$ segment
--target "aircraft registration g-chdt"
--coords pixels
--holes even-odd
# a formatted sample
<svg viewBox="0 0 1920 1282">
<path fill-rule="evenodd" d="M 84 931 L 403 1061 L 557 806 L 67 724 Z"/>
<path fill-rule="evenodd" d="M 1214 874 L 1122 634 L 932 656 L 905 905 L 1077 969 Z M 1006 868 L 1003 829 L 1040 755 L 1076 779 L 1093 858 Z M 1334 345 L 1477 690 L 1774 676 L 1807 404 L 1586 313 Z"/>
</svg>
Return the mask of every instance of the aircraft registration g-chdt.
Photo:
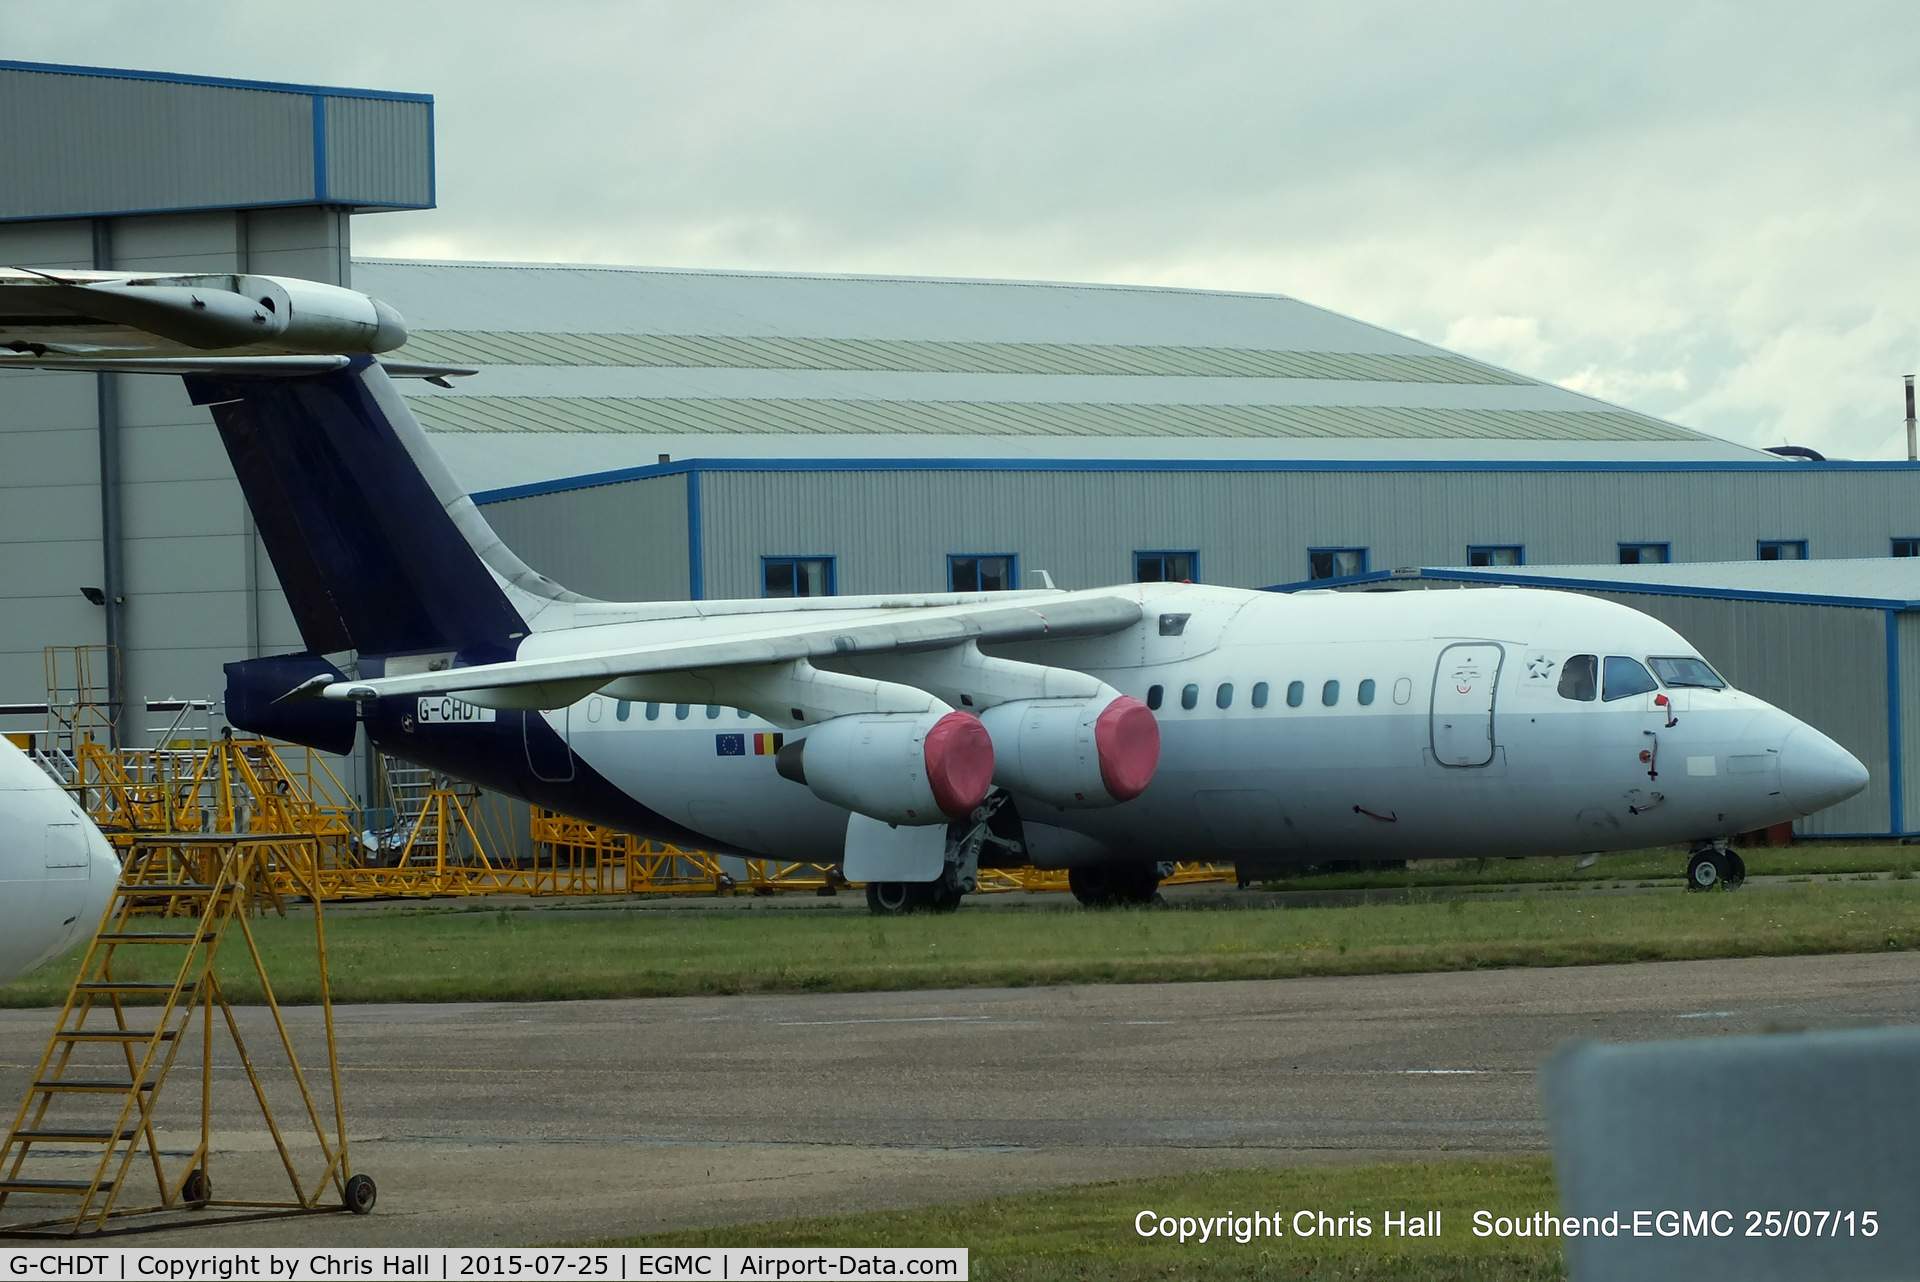
<svg viewBox="0 0 1920 1282">
<path fill-rule="evenodd" d="M 1695 886 L 1745 875 L 1729 837 L 1820 811 L 1865 787 L 1866 769 L 1825 734 L 1727 683 L 1682 635 L 1645 614 L 1589 597 L 1533 589 L 1281 594 L 1188 584 L 1133 584 L 1087 590 L 616 604 L 582 597 L 532 570 L 502 543 L 441 461 L 388 376 L 435 371 L 385 366 L 371 354 L 404 325 L 369 302 L 360 355 L 92 363 L 69 351 L 58 368 L 139 368 L 183 372 L 193 401 L 210 407 L 309 651 L 228 665 L 227 715 L 235 725 L 335 752 L 349 750 L 359 721 L 382 750 L 582 818 L 723 853 L 840 865 L 878 912 L 954 908 L 984 866 L 1064 867 L 1083 903 L 1148 901 L 1171 859 L 1236 863 L 1244 876 L 1329 860 L 1593 853 L 1688 842 Z M 323 656 L 354 652 L 352 675 Z"/>
</svg>

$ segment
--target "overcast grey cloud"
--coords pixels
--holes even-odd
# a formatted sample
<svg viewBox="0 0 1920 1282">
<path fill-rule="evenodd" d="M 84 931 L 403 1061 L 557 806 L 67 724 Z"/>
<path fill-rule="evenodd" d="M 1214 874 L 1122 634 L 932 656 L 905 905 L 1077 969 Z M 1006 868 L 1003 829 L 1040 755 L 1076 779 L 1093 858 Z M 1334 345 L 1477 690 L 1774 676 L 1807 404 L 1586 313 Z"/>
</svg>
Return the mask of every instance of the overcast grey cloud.
<svg viewBox="0 0 1920 1282">
<path fill-rule="evenodd" d="M 440 209 L 358 219 L 356 248 L 370 254 L 1113 281 L 1282 292 L 1745 443 L 1805 443 L 1842 457 L 1899 457 L 1904 451 L 1898 376 L 1920 365 L 1916 76 L 1920 9 L 1910 3 L 1774 4 L 957 3 L 441 4 L 127 3 L 72 0 L 54 7 L 0 4 L 0 56 L 433 92 L 438 101 Z"/>
</svg>

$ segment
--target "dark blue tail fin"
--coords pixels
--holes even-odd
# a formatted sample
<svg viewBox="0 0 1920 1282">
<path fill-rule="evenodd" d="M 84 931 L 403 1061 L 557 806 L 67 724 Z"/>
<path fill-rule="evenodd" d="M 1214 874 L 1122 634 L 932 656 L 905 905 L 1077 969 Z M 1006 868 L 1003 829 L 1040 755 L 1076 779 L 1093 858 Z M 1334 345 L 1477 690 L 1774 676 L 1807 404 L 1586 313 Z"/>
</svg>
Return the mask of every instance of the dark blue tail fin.
<svg viewBox="0 0 1920 1282">
<path fill-rule="evenodd" d="M 487 563 L 509 580 L 527 576 L 547 596 L 565 596 L 506 552 L 447 472 L 383 370 L 369 357 L 356 357 L 345 370 L 287 377 L 189 375 L 186 384 L 194 403 L 209 406 L 307 647 L 316 654 L 352 649 L 375 655 L 428 651 L 459 651 L 467 663 L 509 658 L 529 626 Z"/>
</svg>

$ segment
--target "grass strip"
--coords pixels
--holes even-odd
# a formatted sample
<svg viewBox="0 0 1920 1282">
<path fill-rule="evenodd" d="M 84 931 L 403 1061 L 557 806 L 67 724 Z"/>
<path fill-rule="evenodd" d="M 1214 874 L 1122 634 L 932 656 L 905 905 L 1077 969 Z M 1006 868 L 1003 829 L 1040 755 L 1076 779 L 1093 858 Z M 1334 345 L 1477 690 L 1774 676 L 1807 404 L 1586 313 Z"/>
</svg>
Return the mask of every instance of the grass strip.
<svg viewBox="0 0 1920 1282">
<path fill-rule="evenodd" d="M 1755 891 L 1587 896 L 1551 895 L 1359 906 L 1227 911 L 1206 909 L 962 911 L 947 917 L 874 918 L 861 913 L 646 911 L 570 912 L 397 908 L 334 915 L 327 927 L 333 996 L 339 1002 L 537 1000 L 752 993 L 898 990 L 1084 983 L 1204 981 L 1920 949 L 1920 882 L 1846 882 Z M 280 1000 L 304 1004 L 317 998 L 310 920 L 297 916 L 252 922 Z M 0 1006 L 59 1005 L 79 963 L 76 953 L 0 989 Z M 221 977 L 235 999 L 257 1000 L 259 988 L 237 939 L 221 955 Z M 124 979 L 171 979 L 158 949 L 127 950 L 115 974 Z"/>
<path fill-rule="evenodd" d="M 1470 1230 L 1474 1210 L 1523 1218 L 1558 1208 L 1549 1161 L 1533 1156 L 1431 1163 L 1244 1170 L 1059 1188 L 946 1206 L 786 1220 L 594 1242 L 608 1247 L 967 1247 L 972 1277 L 990 1282 L 1052 1282 L 1069 1279 L 1431 1279 L 1437 1282 L 1529 1282 L 1566 1277 L 1559 1241 L 1553 1238 L 1476 1238 Z M 1134 1217 L 1150 1209 L 1158 1218 L 1281 1215 L 1284 1236 L 1253 1236 L 1251 1222 L 1204 1242 L 1139 1236 Z M 1299 1236 L 1292 1232 L 1297 1212 L 1318 1229 L 1319 1215 L 1368 1221 L 1369 1236 Z M 1384 1234 L 1386 1214 L 1416 1215 L 1440 1211 L 1441 1234 L 1430 1238 Z"/>
<path fill-rule="evenodd" d="M 1263 888 L 1283 891 L 1508 886 L 1523 884 L 1565 885 L 1569 888 L 1684 879 L 1689 853 L 1685 847 L 1669 847 L 1607 855 L 1583 869 L 1575 859 L 1558 857 L 1496 859 L 1414 860 L 1404 869 L 1316 873 L 1262 881 Z M 1830 844 L 1824 842 L 1742 850 L 1749 876 L 1795 876 L 1890 873 L 1904 881 L 1920 873 L 1920 848 L 1891 844 Z"/>
</svg>

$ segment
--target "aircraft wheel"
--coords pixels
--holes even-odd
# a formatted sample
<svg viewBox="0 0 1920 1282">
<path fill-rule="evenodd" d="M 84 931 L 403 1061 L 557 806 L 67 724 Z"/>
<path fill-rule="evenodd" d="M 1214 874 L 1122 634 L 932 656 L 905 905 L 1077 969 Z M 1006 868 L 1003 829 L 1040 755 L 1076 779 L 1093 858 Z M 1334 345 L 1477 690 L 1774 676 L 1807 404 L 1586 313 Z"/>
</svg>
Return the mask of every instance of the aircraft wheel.
<svg viewBox="0 0 1920 1282">
<path fill-rule="evenodd" d="M 184 1202 L 195 1208 L 204 1207 L 211 1199 L 211 1183 L 205 1169 L 195 1169 L 189 1173 L 182 1185 L 181 1197 Z"/>
<path fill-rule="evenodd" d="M 933 912 L 942 914 L 956 912 L 966 893 L 948 877 L 943 876 L 940 880 L 928 885 L 928 909 Z"/>
<path fill-rule="evenodd" d="M 1726 857 L 1713 850 L 1704 850 L 1693 855 L 1689 862 L 1687 873 L 1688 890 L 1698 892 L 1710 891 L 1728 879 L 1730 868 Z"/>
<path fill-rule="evenodd" d="M 1725 877 L 1725 883 L 1727 890 L 1736 889 L 1744 883 L 1747 875 L 1746 867 L 1743 859 L 1738 852 L 1729 850 L 1726 855 L 1728 866 L 1728 871 Z"/>
<path fill-rule="evenodd" d="M 357 1215 L 364 1215 L 371 1212 L 376 1202 L 377 1193 L 373 1179 L 363 1174 L 356 1174 L 348 1179 L 344 1188 L 344 1202 L 347 1210 Z"/>
<path fill-rule="evenodd" d="M 898 916 L 925 910 L 933 906 L 931 888 L 923 883 L 893 882 L 875 882 L 867 884 L 866 893 L 870 912 L 877 916 Z"/>
</svg>

